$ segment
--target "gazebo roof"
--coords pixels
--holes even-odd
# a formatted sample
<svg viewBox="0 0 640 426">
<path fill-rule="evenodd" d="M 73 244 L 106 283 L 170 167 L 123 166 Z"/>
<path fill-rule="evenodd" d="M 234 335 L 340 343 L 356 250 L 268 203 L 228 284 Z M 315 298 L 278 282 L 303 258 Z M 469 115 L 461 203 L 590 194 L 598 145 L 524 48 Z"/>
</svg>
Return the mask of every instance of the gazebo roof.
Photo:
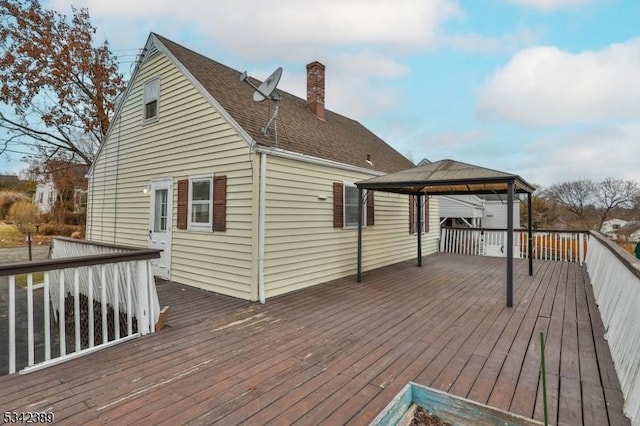
<svg viewBox="0 0 640 426">
<path fill-rule="evenodd" d="M 435 162 L 426 164 L 409 169 L 357 182 L 356 186 L 363 189 L 372 189 L 389 192 L 411 194 L 429 194 L 438 195 L 507 193 L 509 183 L 514 183 L 515 193 L 532 193 L 536 188 L 517 175 L 447 159 Z"/>
</svg>

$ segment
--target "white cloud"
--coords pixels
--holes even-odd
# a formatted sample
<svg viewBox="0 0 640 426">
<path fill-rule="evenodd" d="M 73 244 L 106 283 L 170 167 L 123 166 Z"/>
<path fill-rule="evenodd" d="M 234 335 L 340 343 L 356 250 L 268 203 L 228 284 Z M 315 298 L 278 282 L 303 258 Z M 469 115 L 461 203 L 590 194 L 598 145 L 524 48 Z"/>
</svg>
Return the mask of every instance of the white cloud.
<svg viewBox="0 0 640 426">
<path fill-rule="evenodd" d="M 524 50 L 516 54 L 506 66 L 497 70 L 480 92 L 478 111 L 483 116 L 500 119 L 526 126 L 546 126 L 634 117 L 640 117 L 640 85 L 637 80 L 640 75 L 640 39 L 633 39 L 624 43 L 611 45 L 601 51 L 588 51 L 576 54 L 563 51 L 555 47 L 537 47 Z"/>
<path fill-rule="evenodd" d="M 523 48 L 533 45 L 538 39 L 538 34 L 527 28 L 522 28 L 512 33 L 509 33 L 498 36 L 487 36 L 474 32 L 454 34 L 444 37 L 443 42 L 444 44 L 463 51 L 482 53 L 497 53 L 506 52 L 511 53 Z"/>
<path fill-rule="evenodd" d="M 258 76 L 267 75 L 272 70 L 262 69 L 281 64 L 286 70 L 280 87 L 302 97 L 306 96 L 305 64 L 317 59 L 327 65 L 326 102 L 329 109 L 360 119 L 401 103 L 400 92 L 394 87 L 399 78 L 407 75 L 408 70 L 400 61 L 403 55 L 418 52 L 435 44 L 439 25 L 444 21 L 462 13 L 455 0 L 398 0 L 390 2 L 363 0 L 327 0 L 316 2 L 293 0 L 276 0 L 268 2 L 257 2 L 253 0 L 115 0 L 108 2 L 101 0 L 75 0 L 74 5 L 88 8 L 100 34 L 106 34 L 109 39 L 130 49 L 144 43 L 145 32 L 154 31 L 216 60 L 227 61 L 230 55 L 242 68 L 260 68 L 264 73 L 250 73 Z M 50 8 L 69 11 L 70 0 L 51 0 Z M 222 57 L 213 56 L 211 51 L 227 53 Z"/>
<path fill-rule="evenodd" d="M 524 6 L 532 8 L 543 11 L 550 11 L 560 9 L 571 8 L 575 8 L 584 5 L 590 1 L 588 0 L 506 0 L 507 2 Z"/>
<path fill-rule="evenodd" d="M 81 0 L 73 4 L 88 7 L 92 15 L 101 19 L 111 18 L 157 22 L 164 20 L 185 25 L 238 54 L 265 58 L 286 54 L 299 57 L 307 51 L 357 43 L 366 45 L 389 46 L 404 48 L 427 46 L 433 43 L 435 31 L 441 21 L 460 13 L 456 2 L 449 0 L 397 0 L 393 2 L 372 2 L 368 0 L 327 0 L 319 2 L 306 2 L 295 0 L 278 0 L 267 2 L 256 2 L 252 0 L 187 0 L 179 2 L 172 0 L 115 0 L 108 2 L 101 0 Z M 68 6 L 68 0 L 53 0 L 52 8 L 60 9 Z M 157 32 L 162 33 L 162 28 L 156 28 Z"/>
<path fill-rule="evenodd" d="M 547 186 L 554 183 L 582 179 L 602 180 L 608 177 L 631 179 L 640 183 L 640 169 L 637 162 L 640 157 L 640 122 L 622 122 L 614 124 L 591 126 L 578 131 L 558 132 L 540 138 L 528 147 L 517 162 L 517 166 L 522 172 L 522 176 L 531 181 Z"/>
</svg>

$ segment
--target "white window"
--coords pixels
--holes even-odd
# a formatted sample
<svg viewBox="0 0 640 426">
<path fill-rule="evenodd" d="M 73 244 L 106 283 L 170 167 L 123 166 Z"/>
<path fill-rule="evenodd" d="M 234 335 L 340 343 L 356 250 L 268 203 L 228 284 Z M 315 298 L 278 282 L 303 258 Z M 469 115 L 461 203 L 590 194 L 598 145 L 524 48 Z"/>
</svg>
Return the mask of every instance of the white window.
<svg viewBox="0 0 640 426">
<path fill-rule="evenodd" d="M 213 201 L 213 176 L 208 176 L 194 177 L 189 178 L 188 218 L 188 229 L 195 230 L 212 231 Z"/>
<path fill-rule="evenodd" d="M 417 232 L 418 226 L 418 218 L 420 221 L 420 227 L 422 234 L 426 233 L 426 229 L 425 227 L 428 213 L 427 210 L 427 196 L 420 196 L 422 197 L 414 196 L 414 232 Z M 420 219 L 418 216 L 418 200 L 422 201 L 420 206 L 421 212 Z"/>
<path fill-rule="evenodd" d="M 343 194 L 343 205 L 344 219 L 343 223 L 345 228 L 358 227 L 358 202 L 359 193 L 358 189 L 354 184 L 345 182 L 343 186 L 344 189 Z M 363 227 L 366 226 L 366 197 L 363 197 L 362 204 L 362 216 L 363 214 L 362 223 Z M 363 191 L 363 195 L 365 195 L 367 191 Z"/>
<path fill-rule="evenodd" d="M 150 121 L 155 121 L 158 117 L 159 110 L 158 106 L 160 87 L 160 78 L 155 78 L 145 83 L 144 88 L 144 105 L 143 116 L 145 122 Z"/>
</svg>

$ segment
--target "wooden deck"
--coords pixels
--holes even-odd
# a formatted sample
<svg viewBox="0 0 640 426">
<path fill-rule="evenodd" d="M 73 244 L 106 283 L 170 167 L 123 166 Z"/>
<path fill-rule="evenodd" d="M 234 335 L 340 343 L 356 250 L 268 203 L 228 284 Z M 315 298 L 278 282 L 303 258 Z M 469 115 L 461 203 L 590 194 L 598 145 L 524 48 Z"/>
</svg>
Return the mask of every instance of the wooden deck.
<svg viewBox="0 0 640 426">
<path fill-rule="evenodd" d="M 586 271 L 574 263 L 536 261 L 534 277 L 528 277 L 526 261 L 515 260 L 514 308 L 505 308 L 505 259 L 452 255 L 425 256 L 423 269 L 407 262 L 365 273 L 363 284 L 357 284 L 351 277 L 268 300 L 266 305 L 245 302 L 172 283 L 159 283 L 160 304 L 172 306 L 165 330 L 43 371 L 0 378 L 0 408 L 17 411 L 52 411 L 60 423 L 177 424 L 189 422 L 196 424 L 365 424 L 372 420 L 410 380 L 536 419 L 543 419 L 539 367 L 539 331 L 547 333 L 547 362 L 550 421 L 554 424 L 630 424 L 622 413 L 622 397 Z"/>
</svg>

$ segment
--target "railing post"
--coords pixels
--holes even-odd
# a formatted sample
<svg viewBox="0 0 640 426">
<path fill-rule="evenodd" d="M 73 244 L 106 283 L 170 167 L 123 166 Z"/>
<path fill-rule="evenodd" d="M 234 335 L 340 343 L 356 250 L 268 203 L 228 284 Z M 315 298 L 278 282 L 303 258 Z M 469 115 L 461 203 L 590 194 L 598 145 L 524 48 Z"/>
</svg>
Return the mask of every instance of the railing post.
<svg viewBox="0 0 640 426">
<path fill-rule="evenodd" d="M 9 373 L 11 374 L 15 373 L 16 369 L 16 351 L 15 330 L 16 326 L 15 317 L 15 275 L 11 275 L 9 278 L 9 347 Z"/>
<path fill-rule="evenodd" d="M 114 339 L 119 341 L 120 335 L 120 318 L 119 295 L 119 278 L 120 280 L 119 271 L 119 264 L 114 264 L 114 277 L 113 300 L 114 320 Z"/>
<path fill-rule="evenodd" d="M 44 359 L 47 361 L 51 359 L 51 341 L 50 318 L 50 293 L 49 295 L 50 287 L 50 272 L 45 270 L 44 275 L 44 286 L 43 290 L 44 304 L 44 327 L 45 349 L 44 347 L 45 353 Z"/>
<path fill-rule="evenodd" d="M 146 262 L 147 272 L 147 282 L 146 280 L 147 288 L 147 298 L 149 309 L 149 329 L 151 333 L 155 333 L 155 323 L 156 319 L 155 304 L 155 300 L 152 300 L 152 297 L 155 293 L 154 289 L 155 283 L 151 263 L 148 259 Z"/>
<path fill-rule="evenodd" d="M 59 352 L 60 356 L 66 356 L 66 342 L 65 319 L 65 274 L 63 269 L 59 271 L 58 303 L 58 318 L 59 340 Z"/>
<path fill-rule="evenodd" d="M 33 274 L 28 272 L 27 277 L 27 321 L 28 333 L 27 331 L 28 339 L 28 365 L 30 366 L 34 365 L 34 323 L 33 300 Z"/>
<path fill-rule="evenodd" d="M 133 309 L 132 302 L 132 275 L 131 271 L 132 265 L 131 263 L 126 263 L 126 294 L 127 326 L 127 334 L 129 337 L 132 333 L 132 313 Z"/>
<path fill-rule="evenodd" d="M 75 267 L 74 272 L 73 292 L 74 302 L 74 311 L 75 345 L 75 349 L 74 347 L 76 353 L 81 350 L 81 323 L 80 302 L 79 279 L 79 269 Z"/>
<path fill-rule="evenodd" d="M 145 336 L 149 331 L 149 303 L 147 278 L 148 272 L 147 266 L 145 261 L 138 261 L 136 265 L 137 273 L 137 279 L 135 285 L 138 290 L 138 332 Z"/>
<path fill-rule="evenodd" d="M 102 343 L 108 343 L 108 336 L 107 313 L 107 295 L 106 291 L 107 287 L 106 265 L 101 265 L 101 309 L 102 339 Z"/>
<path fill-rule="evenodd" d="M 94 347 L 95 343 L 95 325 L 94 304 L 94 300 L 93 291 L 94 287 L 93 283 L 94 281 L 94 267 L 89 267 L 88 284 L 87 299 L 88 297 L 88 344 L 89 348 Z"/>
</svg>

